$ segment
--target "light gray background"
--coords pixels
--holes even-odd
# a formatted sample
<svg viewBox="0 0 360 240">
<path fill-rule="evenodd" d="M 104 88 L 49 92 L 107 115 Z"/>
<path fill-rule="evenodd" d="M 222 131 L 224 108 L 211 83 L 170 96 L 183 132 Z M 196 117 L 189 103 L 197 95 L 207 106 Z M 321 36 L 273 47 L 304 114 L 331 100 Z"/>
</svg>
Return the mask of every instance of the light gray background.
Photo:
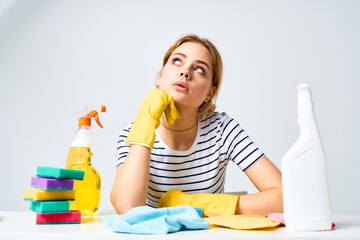
<svg viewBox="0 0 360 240">
<path fill-rule="evenodd" d="M 93 124 L 93 164 L 102 176 L 102 190 L 100 211 L 112 209 L 109 196 L 115 173 L 115 157 L 117 137 L 125 123 L 133 120 L 144 97 L 153 86 L 156 76 L 162 65 L 162 58 L 169 46 L 182 34 L 194 33 L 211 39 L 222 54 L 224 65 L 224 78 L 217 105 L 219 111 L 224 111 L 241 123 L 255 142 L 280 169 L 281 158 L 298 137 L 299 133 L 297 122 L 297 84 L 309 83 L 312 91 L 317 119 L 328 159 L 328 178 L 332 208 L 335 214 L 360 214 L 359 134 L 360 20 L 360 1 L 213 1 L 209 0 L 155 1 L 34 0 L 30 1 L 2 0 L 0 6 L 0 139 L 1 187 L 0 210 L 27 210 L 29 205 L 21 199 L 23 190 L 30 187 L 30 178 L 35 175 L 37 166 L 64 167 L 71 142 L 77 128 L 76 110 L 85 105 L 106 104 L 109 110 L 101 118 L 104 130 Z M 227 171 L 225 191 L 247 190 L 251 193 L 257 190 L 234 164 L 230 164 Z"/>
</svg>

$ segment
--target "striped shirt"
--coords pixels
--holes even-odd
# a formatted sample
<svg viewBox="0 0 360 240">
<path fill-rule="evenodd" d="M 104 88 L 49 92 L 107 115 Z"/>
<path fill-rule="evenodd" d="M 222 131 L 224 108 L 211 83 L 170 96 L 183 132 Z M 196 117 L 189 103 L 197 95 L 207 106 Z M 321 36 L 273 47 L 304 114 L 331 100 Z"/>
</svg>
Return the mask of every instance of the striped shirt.
<svg viewBox="0 0 360 240">
<path fill-rule="evenodd" d="M 230 117 L 225 113 L 213 112 L 200 118 L 198 122 L 198 129 L 196 138 L 191 148 L 185 151 L 177 151 L 170 148 L 162 139 L 157 129 L 155 142 L 151 154 L 149 184 L 147 200 L 147 205 L 157 207 L 160 198 L 166 191 L 176 188 L 187 193 L 224 193 L 225 173 L 227 165 L 230 159 L 244 172 L 265 154 L 254 144 L 240 124 Z M 125 125 L 125 127 L 119 137 L 117 152 L 116 166 L 123 164 L 126 159 L 130 146 L 125 144 L 126 139 L 132 124 L 130 123 Z"/>
</svg>

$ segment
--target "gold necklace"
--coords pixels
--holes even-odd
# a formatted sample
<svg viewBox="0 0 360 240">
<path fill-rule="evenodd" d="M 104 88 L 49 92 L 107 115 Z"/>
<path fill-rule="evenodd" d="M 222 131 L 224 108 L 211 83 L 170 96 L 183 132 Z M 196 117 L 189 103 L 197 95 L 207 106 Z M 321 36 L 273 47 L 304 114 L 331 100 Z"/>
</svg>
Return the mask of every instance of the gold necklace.
<svg viewBox="0 0 360 240">
<path fill-rule="evenodd" d="M 183 132 L 191 129 L 195 127 L 197 123 L 197 120 L 194 125 L 188 128 L 181 130 L 179 130 L 171 129 L 167 127 L 160 121 L 161 125 L 167 129 L 171 131 L 178 132 Z"/>
</svg>

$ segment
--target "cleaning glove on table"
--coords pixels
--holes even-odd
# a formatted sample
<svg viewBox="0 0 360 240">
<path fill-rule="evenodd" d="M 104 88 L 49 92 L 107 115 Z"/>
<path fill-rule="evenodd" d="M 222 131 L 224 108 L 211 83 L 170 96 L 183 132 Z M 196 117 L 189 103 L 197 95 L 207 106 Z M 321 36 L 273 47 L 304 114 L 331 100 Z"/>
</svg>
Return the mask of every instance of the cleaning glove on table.
<svg viewBox="0 0 360 240">
<path fill-rule="evenodd" d="M 179 114 L 175 106 L 173 97 L 164 91 L 157 89 L 152 89 L 148 94 L 143 101 L 139 111 L 131 128 L 126 141 L 126 144 L 130 145 L 134 144 L 138 144 L 152 149 L 155 139 L 155 130 L 160 124 L 160 118 L 164 111 L 166 116 L 167 122 L 171 125 L 179 118 Z"/>
<path fill-rule="evenodd" d="M 239 196 L 235 195 L 225 194 L 215 194 L 207 193 L 189 194 L 185 193 L 177 189 L 172 189 L 163 194 L 159 202 L 158 207 L 169 207 L 176 206 L 187 205 L 191 206 L 195 208 L 201 208 L 205 214 L 207 212 L 218 214 L 234 214 L 235 212 Z"/>
<path fill-rule="evenodd" d="M 271 228 L 280 225 L 280 222 L 276 222 L 262 216 L 254 215 L 234 215 L 238 201 L 239 196 L 236 195 L 222 194 L 200 193 L 196 194 L 187 194 L 177 189 L 172 189 L 163 194 L 159 202 L 158 207 L 169 207 L 174 206 L 189 205 L 195 208 L 201 208 L 205 216 L 209 216 L 205 220 L 210 223 L 212 227 L 226 227 L 234 229 L 243 230 L 266 228 Z"/>
<path fill-rule="evenodd" d="M 200 217 L 196 210 L 189 206 L 183 206 L 164 208 L 157 208 L 159 209 L 143 206 L 137 207 L 130 210 L 125 214 L 121 215 L 112 215 L 104 216 L 103 218 L 107 225 L 110 226 L 113 232 L 139 234 L 165 234 L 182 230 L 200 230 L 209 228 L 209 223 Z"/>
</svg>

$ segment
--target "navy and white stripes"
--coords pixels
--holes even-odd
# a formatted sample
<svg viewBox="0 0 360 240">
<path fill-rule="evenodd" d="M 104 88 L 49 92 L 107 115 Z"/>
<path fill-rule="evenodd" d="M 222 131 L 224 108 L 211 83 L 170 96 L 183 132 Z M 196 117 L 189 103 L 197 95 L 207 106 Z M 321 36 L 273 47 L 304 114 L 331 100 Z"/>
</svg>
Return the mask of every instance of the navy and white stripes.
<svg viewBox="0 0 360 240">
<path fill-rule="evenodd" d="M 224 192 L 225 172 L 229 160 L 235 162 L 244 172 L 265 154 L 254 144 L 247 134 L 237 122 L 225 113 L 214 112 L 199 119 L 197 136 L 191 148 L 185 151 L 177 151 L 169 148 L 156 130 L 156 140 L 151 154 L 149 188 L 147 205 L 157 207 L 158 202 L 162 194 L 171 189 L 176 188 L 187 193 L 198 193 L 202 192 L 215 193 L 220 193 Z M 118 144 L 116 165 L 119 166 L 125 161 L 130 147 L 125 142 L 132 124 L 126 124 L 119 138 Z"/>
</svg>

